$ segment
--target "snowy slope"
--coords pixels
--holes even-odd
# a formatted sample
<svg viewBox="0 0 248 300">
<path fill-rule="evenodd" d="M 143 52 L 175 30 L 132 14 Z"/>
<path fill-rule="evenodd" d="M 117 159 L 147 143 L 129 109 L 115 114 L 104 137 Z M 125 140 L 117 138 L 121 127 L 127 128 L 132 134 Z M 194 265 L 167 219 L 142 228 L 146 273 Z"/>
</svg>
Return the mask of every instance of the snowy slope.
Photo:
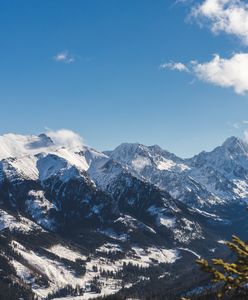
<svg viewBox="0 0 248 300">
<path fill-rule="evenodd" d="M 248 186 L 247 182 L 248 176 L 248 144 L 238 138 L 232 137 L 224 142 L 221 146 L 208 153 L 203 152 L 190 159 L 181 159 L 157 146 L 152 146 L 148 147 L 140 144 L 122 144 L 114 150 L 108 152 L 111 158 L 117 161 L 128 169 L 134 175 L 139 178 L 147 180 L 162 189 L 169 191 L 172 196 L 184 202 L 199 208 L 204 207 L 210 208 L 214 205 L 219 205 L 226 204 L 227 201 L 236 200 L 248 200 Z"/>
<path fill-rule="evenodd" d="M 203 152 L 189 160 L 189 164 L 194 168 L 192 175 L 196 178 L 210 190 L 224 199 L 239 199 L 248 200 L 248 187 L 247 183 L 248 177 L 248 144 L 239 138 L 234 137 L 230 137 L 220 146 L 210 152 Z"/>
<path fill-rule="evenodd" d="M 68 143 L 63 145 L 47 134 L 25 136 L 12 134 L 0 136 L 0 240 L 9 241 L 8 247 L 5 243 L 0 244 L 0 255 L 9 260 L 16 271 L 15 275 L 29 286 L 41 297 L 45 298 L 48 294 L 65 289 L 71 289 L 69 296 L 81 295 L 82 299 L 113 293 L 124 287 L 130 287 L 150 279 L 147 273 L 152 272 L 166 280 L 166 274 L 176 271 L 170 265 L 176 266 L 183 261 L 187 264 L 192 264 L 196 257 L 211 255 L 223 246 L 217 241 L 226 239 L 229 231 L 233 232 L 239 229 L 244 216 L 242 207 L 237 205 L 248 200 L 248 145 L 240 139 L 232 137 L 211 152 L 203 152 L 190 159 L 183 159 L 157 146 L 145 146 L 141 144 L 122 144 L 114 150 L 103 153 L 81 144 Z M 245 225 L 241 233 L 246 231 Z"/>
<path fill-rule="evenodd" d="M 43 134 L 36 136 L 33 135 L 27 136 L 12 134 L 7 134 L 0 137 L 0 158 L 1 162 L 0 173 L 4 172 L 8 178 L 15 175 L 15 173 L 22 175 L 27 179 L 35 180 L 44 176 L 43 169 L 47 166 L 37 168 L 38 161 L 43 157 L 49 154 L 62 158 L 55 161 L 51 162 L 54 172 L 61 167 L 62 160 L 71 166 L 75 166 L 80 170 L 87 170 L 89 166 L 86 161 L 85 157 L 77 153 L 83 149 L 76 147 L 72 147 L 66 148 L 60 145 L 56 145 L 47 135 Z M 53 170 L 49 170 L 50 174 L 52 174 Z M 0 174 L 0 180 L 4 176 Z M 48 160 L 44 161 L 47 165 Z"/>
<path fill-rule="evenodd" d="M 210 191 L 191 175 L 192 169 L 191 165 L 186 161 L 165 150 L 163 150 L 157 146 L 152 146 L 148 147 L 140 144 L 122 144 L 110 153 L 110 157 L 116 160 L 130 171 L 136 177 L 147 180 L 161 189 L 169 192 L 174 197 L 186 203 L 189 203 L 201 206 L 205 204 L 206 200 L 211 203 L 217 203 L 221 202 L 221 199 Z"/>
</svg>

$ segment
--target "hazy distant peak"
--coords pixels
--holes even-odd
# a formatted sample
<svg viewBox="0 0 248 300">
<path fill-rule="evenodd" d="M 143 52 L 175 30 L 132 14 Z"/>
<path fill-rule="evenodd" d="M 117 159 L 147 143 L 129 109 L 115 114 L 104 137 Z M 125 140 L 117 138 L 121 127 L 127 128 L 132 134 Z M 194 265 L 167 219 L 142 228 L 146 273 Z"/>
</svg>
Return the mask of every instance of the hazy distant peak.
<svg viewBox="0 0 248 300">
<path fill-rule="evenodd" d="M 239 151 L 248 152 L 248 145 L 245 141 L 238 137 L 232 136 L 228 138 L 227 138 L 222 145 L 222 146 L 230 151 Z"/>
</svg>

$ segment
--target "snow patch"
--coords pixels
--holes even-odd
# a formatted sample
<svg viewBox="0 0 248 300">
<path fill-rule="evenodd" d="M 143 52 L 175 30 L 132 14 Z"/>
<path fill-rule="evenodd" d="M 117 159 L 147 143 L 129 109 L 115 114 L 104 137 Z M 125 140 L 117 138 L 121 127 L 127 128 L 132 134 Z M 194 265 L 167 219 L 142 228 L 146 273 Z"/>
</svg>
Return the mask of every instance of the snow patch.
<svg viewBox="0 0 248 300">
<path fill-rule="evenodd" d="M 49 213 L 51 209 L 57 210 L 56 206 L 46 199 L 43 191 L 36 191 L 32 190 L 28 192 L 29 199 L 25 201 L 26 210 L 37 223 L 43 227 L 50 230 L 54 230 L 56 226 L 56 225 L 54 220 L 50 218 Z"/>
<path fill-rule="evenodd" d="M 117 244 L 107 243 L 105 244 L 100 247 L 96 249 L 96 253 L 97 252 L 111 253 L 122 252 L 122 248 Z"/>
<path fill-rule="evenodd" d="M 76 259 L 79 259 L 86 260 L 86 256 L 79 253 L 71 249 L 60 244 L 57 244 L 48 249 L 47 250 L 62 258 L 64 258 L 72 261 L 76 261 Z"/>
<path fill-rule="evenodd" d="M 151 164 L 151 160 L 148 158 L 138 155 L 137 155 L 133 161 L 132 159 L 132 166 L 136 169 L 134 170 L 139 170 L 139 171 L 145 168 L 146 166 L 150 166 Z"/>
<path fill-rule="evenodd" d="M 25 218 L 18 215 L 16 217 L 9 214 L 1 209 L 0 210 L 0 231 L 8 228 L 11 231 L 15 231 L 23 233 L 29 233 L 35 231 L 43 231 L 42 228 L 37 225 L 33 222 L 28 219 Z"/>
</svg>

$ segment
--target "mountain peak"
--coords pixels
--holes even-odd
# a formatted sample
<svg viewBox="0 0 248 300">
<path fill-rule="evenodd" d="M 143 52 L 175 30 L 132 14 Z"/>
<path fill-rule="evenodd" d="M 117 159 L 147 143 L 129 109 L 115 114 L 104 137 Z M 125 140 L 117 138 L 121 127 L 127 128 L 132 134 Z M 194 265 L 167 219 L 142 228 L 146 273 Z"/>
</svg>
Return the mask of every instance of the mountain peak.
<svg viewBox="0 0 248 300">
<path fill-rule="evenodd" d="M 127 155 L 135 154 L 137 151 L 142 150 L 146 147 L 145 146 L 139 143 L 121 143 L 120 145 L 115 148 L 112 152 L 113 153 L 126 156 Z"/>
<path fill-rule="evenodd" d="M 32 154 L 33 155 L 43 151 L 45 149 L 49 150 L 51 148 L 55 146 L 51 138 L 47 136 L 47 135 L 43 133 L 37 136 L 38 135 L 23 135 L 11 133 L 7 133 L 9 134 L 0 135 L 0 159 L 2 159 L 10 157 L 20 157 L 24 155 Z"/>
<path fill-rule="evenodd" d="M 156 152 L 160 152 L 164 150 L 158 145 L 156 144 L 154 145 L 148 147 L 148 148 Z"/>
<path fill-rule="evenodd" d="M 248 145 L 245 141 L 238 137 L 232 136 L 228 138 L 227 138 L 222 145 L 222 147 L 232 152 L 234 151 L 237 152 L 243 152 L 248 153 Z"/>
<path fill-rule="evenodd" d="M 54 145 L 54 143 L 51 138 L 44 133 L 38 135 L 37 139 L 32 141 L 27 144 L 27 147 L 31 149 L 40 148 L 44 148 Z"/>
<path fill-rule="evenodd" d="M 121 143 L 118 147 L 117 145 L 117 148 L 122 149 L 135 149 L 141 146 L 143 146 L 142 144 L 138 143 L 133 143 L 123 142 L 125 143 Z"/>
</svg>

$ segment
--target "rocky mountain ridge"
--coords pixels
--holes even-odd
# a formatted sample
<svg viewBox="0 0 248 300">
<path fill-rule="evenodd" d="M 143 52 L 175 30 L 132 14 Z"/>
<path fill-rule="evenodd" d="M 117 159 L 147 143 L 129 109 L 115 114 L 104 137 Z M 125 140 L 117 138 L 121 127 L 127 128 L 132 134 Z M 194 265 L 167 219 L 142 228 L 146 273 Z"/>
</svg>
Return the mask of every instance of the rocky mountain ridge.
<svg viewBox="0 0 248 300">
<path fill-rule="evenodd" d="M 240 222 L 245 219 L 244 207 L 248 193 L 247 181 L 248 171 L 248 144 L 237 138 L 231 137 L 219 147 L 210 152 L 203 152 L 190 159 L 183 159 L 157 146 L 146 146 L 139 144 L 122 144 L 114 150 L 101 153 L 87 146 L 76 144 L 60 145 L 47 134 L 36 136 L 7 135 L 0 136 L 0 256 L 5 266 L 2 270 L 7 281 L 14 276 L 20 294 L 28 291 L 31 298 L 48 299 L 55 296 L 78 296 L 78 300 L 114 293 L 118 291 L 128 291 L 138 293 L 140 284 L 149 284 L 154 277 L 169 282 L 165 287 L 168 291 L 173 285 L 173 279 L 186 275 L 178 268 L 184 261 L 186 274 L 192 273 L 193 261 L 202 255 L 210 257 L 223 250 L 222 240 L 240 227 Z M 241 235 L 247 233 L 247 228 L 243 225 Z M 197 283 L 189 280 L 188 289 Z M 185 291 L 186 287 L 182 287 L 179 294 Z M 68 282 L 65 277 L 71 278 Z"/>
</svg>

